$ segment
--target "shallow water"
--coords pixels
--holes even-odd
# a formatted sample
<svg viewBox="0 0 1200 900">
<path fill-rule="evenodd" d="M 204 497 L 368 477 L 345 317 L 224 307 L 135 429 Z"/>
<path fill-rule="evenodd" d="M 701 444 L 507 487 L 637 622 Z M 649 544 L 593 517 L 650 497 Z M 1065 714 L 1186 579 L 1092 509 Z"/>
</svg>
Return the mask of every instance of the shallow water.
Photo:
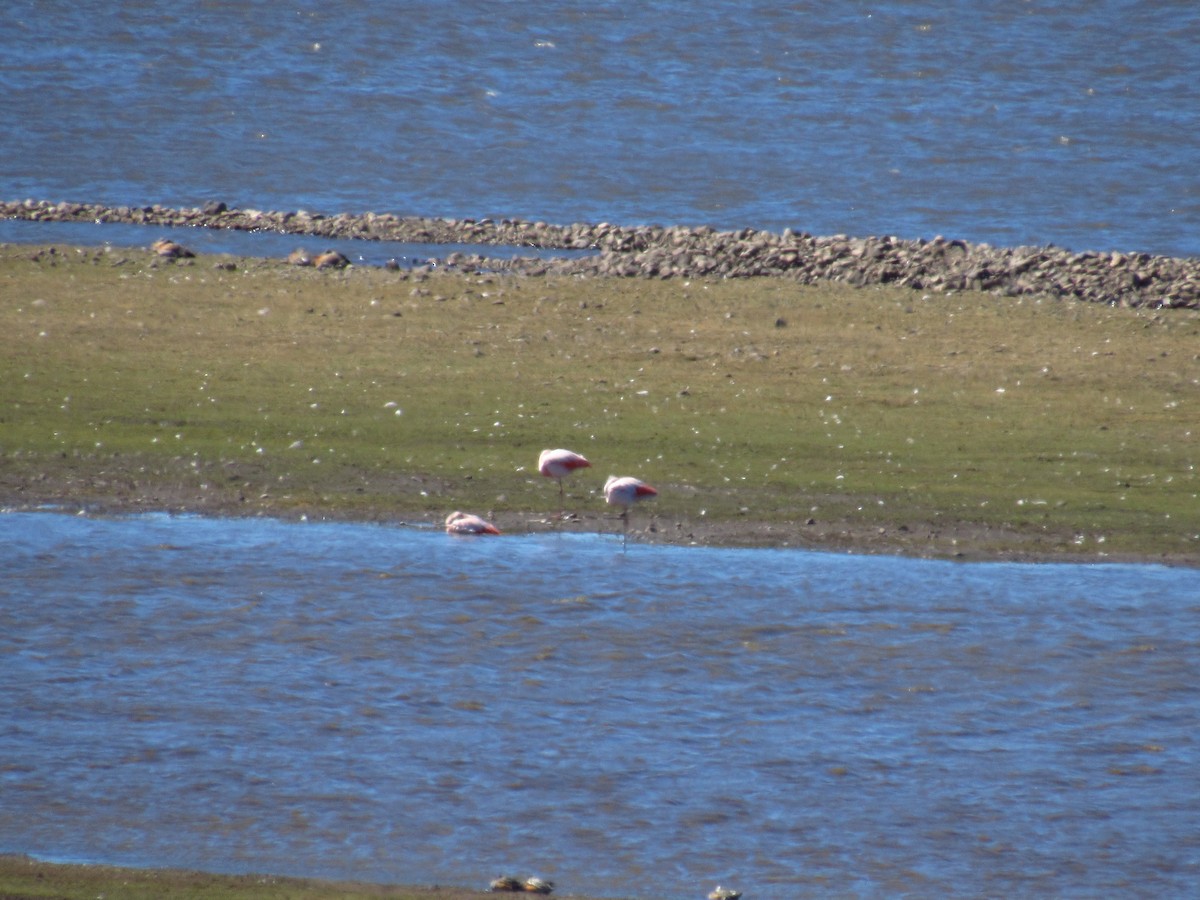
<svg viewBox="0 0 1200 900">
<path fill-rule="evenodd" d="M 969 564 L 793 551 L 622 546 L 615 535 L 562 534 L 453 539 L 432 528 L 153 516 L 100 518 L 45 512 L 0 514 L 0 798 L 0 851 L 125 864 L 480 885 L 501 872 L 549 876 L 566 892 L 693 898 L 721 881 L 760 899 L 824 895 L 1184 896 L 1200 877 L 1200 744 L 1200 604 L 1195 571 L 1156 566 Z"/>
<path fill-rule="evenodd" d="M 0 197 L 195 207 L 215 198 L 239 207 L 460 217 L 516 217 L 557 222 L 655 223 L 919 238 L 937 234 L 1004 245 L 1055 243 L 1068 248 L 1200 255 L 1200 84 L 1194 76 L 1200 45 L 1200 8 L 1192 0 L 974 3 L 966 0 L 881 0 L 871 3 L 649 0 L 637 4 L 554 0 L 381 4 L 350 0 L 141 2 L 9 0 L 0 44 Z"/>
<path fill-rule="evenodd" d="M 163 237 L 178 241 L 194 252 L 283 259 L 295 249 L 302 249 L 314 254 L 330 249 L 343 253 L 354 265 L 382 266 L 393 260 L 402 267 L 426 265 L 431 260 L 441 260 L 453 253 L 483 256 L 490 259 L 511 259 L 516 257 L 555 258 L 572 258 L 590 255 L 594 251 L 553 249 L 504 245 L 412 243 L 404 242 L 352 240 L 264 231 L 250 232 L 197 227 L 167 228 L 120 223 L 53 222 L 0 219 L 0 243 L 29 244 L 65 243 L 83 247 L 136 248 L 147 249 L 154 240 Z"/>
</svg>

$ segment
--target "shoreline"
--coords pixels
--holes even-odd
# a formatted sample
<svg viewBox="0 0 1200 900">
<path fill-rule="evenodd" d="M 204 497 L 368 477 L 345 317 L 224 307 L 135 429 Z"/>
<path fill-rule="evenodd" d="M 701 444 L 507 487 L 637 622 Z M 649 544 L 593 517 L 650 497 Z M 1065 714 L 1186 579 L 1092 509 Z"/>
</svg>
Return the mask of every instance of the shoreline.
<svg viewBox="0 0 1200 900">
<path fill-rule="evenodd" d="M 144 900 L 169 895 L 183 895 L 195 900 L 335 900 L 368 900 L 373 897 L 393 900 L 470 900 L 474 898 L 498 896 L 484 887 L 474 888 L 452 885 L 420 885 L 380 883 L 251 872 L 231 874 L 176 867 L 141 867 L 96 863 L 55 862 L 20 853 L 0 853 L 0 896 L 7 900 L 35 900 L 51 896 L 59 900 L 91 900 L 105 896 Z M 589 898 L 559 888 L 555 894 L 585 900 Z"/>
<path fill-rule="evenodd" d="M 499 259 L 455 253 L 437 262 L 452 269 L 493 271 L 535 276 L 548 275 L 660 279 L 782 277 L 804 284 L 835 283 L 858 287 L 885 285 L 937 292 L 983 291 L 1006 297 L 1046 296 L 1134 308 L 1200 309 L 1200 258 L 1166 257 L 1137 252 L 1070 251 L 1055 246 L 1003 248 L 941 237 L 905 240 L 892 236 L 851 237 L 846 235 L 818 236 L 786 229 L 780 234 L 748 228 L 720 232 L 708 226 L 620 226 L 607 223 L 559 225 L 508 219 L 442 219 L 369 212 L 360 214 L 232 209 L 220 200 L 195 208 L 173 208 L 160 205 L 110 207 L 98 204 L 27 199 L 0 202 L 0 218 L 50 222 L 122 223 L 171 229 L 196 228 L 256 231 L 357 240 L 439 244 L 465 243 L 597 251 L 595 256 L 570 259 Z"/>
<path fill-rule="evenodd" d="M 321 270 L 244 257 L 164 258 L 150 250 L 113 251 L 6 245 L 0 249 L 0 268 L 16 302 L 4 314 L 16 348 L 7 363 L 9 425 L 0 456 L 0 505 L 23 511 L 54 505 L 101 514 L 163 513 L 420 524 L 436 528 L 453 508 L 481 512 L 509 534 L 552 530 L 540 479 L 519 464 L 552 442 L 583 440 L 611 466 L 637 465 L 664 494 L 634 515 L 632 540 L 686 546 L 778 548 L 979 562 L 1132 563 L 1200 567 L 1189 496 L 1194 478 L 1191 433 L 1176 411 L 1195 379 L 1197 313 L 1104 308 L 1097 304 L 999 298 L 991 294 L 925 295 L 892 287 L 799 286 L 784 278 L 704 279 L 541 278 L 463 270 L 393 271 L 371 266 Z M 606 531 L 603 499 L 574 485 L 575 531 Z M 632 352 L 625 335 L 632 323 L 654 336 Z M 307 361 L 332 354 L 327 372 L 314 373 Z M 483 398 L 477 378 L 492 378 Z"/>
<path fill-rule="evenodd" d="M 971 522 L 905 523 L 893 526 L 857 525 L 846 520 L 779 522 L 743 517 L 733 520 L 682 519 L 662 515 L 648 507 L 639 507 L 629 530 L 630 543 L 687 547 L 799 551 L 974 563 L 1113 565 L 1152 565 L 1200 569 L 1200 560 L 1184 553 L 1154 555 L 1038 549 L 1039 537 L 1015 529 L 1005 530 Z M 381 508 L 351 512 L 313 504 L 277 504 L 265 500 L 249 504 L 243 496 L 217 493 L 197 501 L 187 489 L 156 485 L 154 497 L 114 493 L 44 493 L 31 497 L 0 481 L 0 513 L 27 512 L 104 517 L 147 515 L 196 516 L 211 518 L 265 518 L 288 522 L 371 524 L 397 528 L 414 527 L 440 534 L 443 527 L 441 514 L 416 509 Z M 564 532 L 620 536 L 613 515 L 591 510 L 572 514 L 565 523 L 542 514 L 517 512 L 487 513 L 505 537 Z"/>
</svg>

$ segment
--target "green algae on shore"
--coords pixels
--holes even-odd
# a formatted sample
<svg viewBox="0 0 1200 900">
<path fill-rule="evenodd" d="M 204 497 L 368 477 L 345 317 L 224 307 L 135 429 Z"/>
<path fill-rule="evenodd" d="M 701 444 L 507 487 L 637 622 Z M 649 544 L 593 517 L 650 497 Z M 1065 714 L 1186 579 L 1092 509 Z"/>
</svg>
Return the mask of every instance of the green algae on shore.
<svg viewBox="0 0 1200 900">
<path fill-rule="evenodd" d="M 1195 393 L 1200 380 L 1200 312 L 1130 309 L 1038 297 L 1008 298 L 977 292 L 930 294 L 892 287 L 804 286 L 784 278 L 668 279 L 529 277 L 472 272 L 316 271 L 269 261 L 211 257 L 164 262 L 143 251 L 0 246 L 1 321 L 9 346 L 2 363 L 0 501 L 12 505 L 58 503 L 115 509 L 183 509 L 214 513 L 437 520 L 456 507 L 490 512 L 501 526 L 537 527 L 559 498 L 534 467 L 540 449 L 565 445 L 592 458 L 596 479 L 572 482 L 567 495 L 586 527 L 604 511 L 597 492 L 607 474 L 637 474 L 662 491 L 642 539 L 843 549 L 973 558 L 1200 560 Z"/>
</svg>

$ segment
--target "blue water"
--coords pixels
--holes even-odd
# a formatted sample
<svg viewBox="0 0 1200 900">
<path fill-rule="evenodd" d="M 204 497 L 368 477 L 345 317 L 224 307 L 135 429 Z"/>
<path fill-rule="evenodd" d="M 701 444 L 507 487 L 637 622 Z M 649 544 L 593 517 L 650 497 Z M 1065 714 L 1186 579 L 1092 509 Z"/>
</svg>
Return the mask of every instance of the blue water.
<svg viewBox="0 0 1200 900">
<path fill-rule="evenodd" d="M 937 234 L 1004 245 L 1055 243 L 1065 247 L 1200 256 L 1200 8 L 1192 0 L 974 3 L 892 0 L 868 3 L 649 0 L 645 2 L 377 3 L 349 0 L 144 2 L 9 0 L 0 47 L 0 197 L 195 206 L 216 198 L 241 207 L 579 221 L 700 225 L 918 238 Z"/>
<path fill-rule="evenodd" d="M 816 896 L 1183 897 L 1200 881 L 1200 609 L 1196 570 L 1156 566 L 968 564 L 807 552 L 622 545 L 616 535 L 562 534 L 452 539 L 435 528 L 150 516 L 104 518 L 44 512 L 0 515 L 0 850 L 69 860 L 481 886 L 502 872 L 552 878 L 562 893 L 694 899 L 722 882 L 763 900 Z"/>
<path fill-rule="evenodd" d="M 1199 881 L 1200 641 L 1195 571 L 1148 566 L 978 565 L 781 551 L 621 547 L 611 536 L 559 535 L 456 541 L 430 529 L 158 517 L 118 519 L 0 514 L 0 850 L 103 862 L 482 885 L 502 871 L 554 878 L 561 892 L 691 898 L 732 883 L 753 899 L 813 896 L 1187 896 Z M 439 3 L 9 0 L 0 32 L 0 197 L 192 206 L 217 198 L 237 207 L 803 230 L 1200 255 L 1200 8 L 1191 2 L 847 2 Z M 10 224 L 0 239 L 102 241 L 92 227 Z M 422 249 L 338 247 L 353 258 L 430 255 Z M 287 237 L 263 255 L 327 245 Z"/>
</svg>

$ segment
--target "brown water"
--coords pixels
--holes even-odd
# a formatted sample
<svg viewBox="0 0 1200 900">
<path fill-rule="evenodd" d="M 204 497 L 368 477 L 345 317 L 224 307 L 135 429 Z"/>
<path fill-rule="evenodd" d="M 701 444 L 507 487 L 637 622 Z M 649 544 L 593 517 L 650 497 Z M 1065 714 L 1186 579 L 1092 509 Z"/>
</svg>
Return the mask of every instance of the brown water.
<svg viewBox="0 0 1200 900">
<path fill-rule="evenodd" d="M 563 892 L 693 899 L 721 881 L 760 899 L 814 896 L 1185 896 L 1200 880 L 1200 585 L 1196 571 L 1149 566 L 965 564 L 787 551 L 621 546 L 614 536 L 552 535 L 456 540 L 432 529 L 154 516 L 109 519 L 51 513 L 0 513 L 0 849 L 56 859 L 483 886 L 500 871 L 552 877 Z"/>
</svg>

